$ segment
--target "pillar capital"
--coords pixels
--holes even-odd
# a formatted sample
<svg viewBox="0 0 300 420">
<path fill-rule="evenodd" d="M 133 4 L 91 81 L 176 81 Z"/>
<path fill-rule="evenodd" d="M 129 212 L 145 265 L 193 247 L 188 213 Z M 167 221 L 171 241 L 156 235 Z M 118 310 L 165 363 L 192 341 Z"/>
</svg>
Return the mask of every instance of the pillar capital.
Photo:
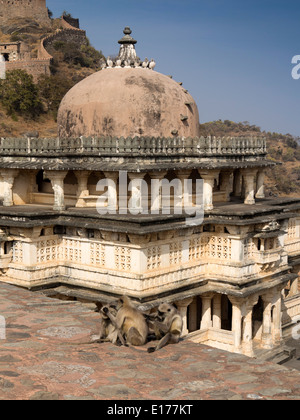
<svg viewBox="0 0 300 420">
<path fill-rule="evenodd" d="M 256 176 L 258 171 L 258 169 L 256 168 L 243 168 L 241 169 L 240 169 L 242 174 L 244 177 L 251 176 Z"/>
<path fill-rule="evenodd" d="M 188 178 L 190 175 L 192 171 L 190 170 L 177 170 L 176 172 L 176 176 L 180 179 L 188 179 Z"/>
<path fill-rule="evenodd" d="M 119 171 L 105 171 L 103 172 L 105 177 L 109 179 L 111 179 L 115 181 L 119 178 Z"/>
<path fill-rule="evenodd" d="M 220 172 L 220 170 L 208 170 L 198 169 L 198 171 L 202 179 L 203 178 L 205 180 L 212 180 L 218 179 Z"/>
<path fill-rule="evenodd" d="M 130 181 L 137 179 L 144 179 L 144 178 L 146 174 L 147 173 L 137 172 L 128 172 L 128 176 Z"/>
<path fill-rule="evenodd" d="M 63 171 L 57 170 L 59 171 L 51 170 L 47 170 L 45 171 L 44 172 L 44 177 L 50 179 L 50 181 L 55 180 L 64 180 L 68 172 L 69 171 Z"/>
<path fill-rule="evenodd" d="M 166 176 L 167 172 L 168 171 L 161 171 L 159 172 L 149 172 L 149 177 L 150 175 L 151 179 L 156 179 L 160 180 L 162 179 Z"/>
</svg>

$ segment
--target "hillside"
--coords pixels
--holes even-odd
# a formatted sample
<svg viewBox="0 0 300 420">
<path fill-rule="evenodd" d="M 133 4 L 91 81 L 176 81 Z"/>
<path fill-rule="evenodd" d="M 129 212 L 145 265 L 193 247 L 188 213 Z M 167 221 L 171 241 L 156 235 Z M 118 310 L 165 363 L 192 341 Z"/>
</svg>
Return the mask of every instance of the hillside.
<svg viewBox="0 0 300 420">
<path fill-rule="evenodd" d="M 57 109 L 62 98 L 70 88 L 81 80 L 98 70 L 100 65 L 100 60 L 104 58 L 101 51 L 97 51 L 90 44 L 86 37 L 83 45 L 79 45 L 70 37 L 50 44 L 47 48 L 47 52 L 53 57 L 50 69 L 50 76 L 41 75 L 35 83 L 37 89 L 27 84 L 26 89 L 30 95 L 30 90 L 37 92 L 39 100 L 41 104 L 40 111 L 33 116 L 20 110 L 19 104 L 15 97 L 15 92 L 11 91 L 11 96 L 15 101 L 9 108 L 3 99 L 3 89 L 8 86 L 7 81 L 0 81 L 0 136 L 5 137 L 21 136 L 27 132 L 38 131 L 41 137 L 55 137 L 57 130 L 56 119 Z M 42 38 L 54 36 L 67 24 L 60 19 L 51 19 L 51 26 L 43 26 L 28 18 L 26 19 L 11 19 L 8 24 L 0 26 L 0 42 L 24 42 L 33 59 L 38 57 L 38 52 Z M 22 70 L 13 70 L 20 79 Z"/>
<path fill-rule="evenodd" d="M 289 134 L 284 135 L 279 133 L 262 131 L 258 126 L 249 124 L 247 121 L 237 123 L 227 120 L 223 121 L 220 120 L 201 124 L 201 134 L 204 136 L 210 135 L 215 136 L 255 136 L 267 138 L 268 160 L 280 163 L 267 171 L 266 186 L 266 195 L 291 196 L 300 196 L 300 153 L 299 138 L 296 138 Z"/>
</svg>

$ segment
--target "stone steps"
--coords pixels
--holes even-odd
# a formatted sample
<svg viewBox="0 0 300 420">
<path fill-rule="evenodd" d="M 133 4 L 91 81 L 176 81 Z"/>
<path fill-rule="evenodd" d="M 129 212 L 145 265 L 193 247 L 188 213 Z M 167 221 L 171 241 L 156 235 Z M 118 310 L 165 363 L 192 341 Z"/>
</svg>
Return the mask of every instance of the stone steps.
<svg viewBox="0 0 300 420">
<path fill-rule="evenodd" d="M 258 347 L 254 347 L 254 353 L 256 358 L 267 361 L 270 361 L 277 364 L 281 365 L 295 358 L 296 354 L 296 349 L 288 346 L 286 345 L 280 345 L 278 346 L 277 346 L 272 349 L 263 349 Z"/>
</svg>

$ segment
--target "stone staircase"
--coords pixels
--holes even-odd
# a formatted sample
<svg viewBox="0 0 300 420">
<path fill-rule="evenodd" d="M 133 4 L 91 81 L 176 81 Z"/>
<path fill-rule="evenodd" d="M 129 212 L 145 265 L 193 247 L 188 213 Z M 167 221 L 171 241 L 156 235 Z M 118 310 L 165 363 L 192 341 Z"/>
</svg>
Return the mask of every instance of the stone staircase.
<svg viewBox="0 0 300 420">
<path fill-rule="evenodd" d="M 254 353 L 256 358 L 267 361 L 270 361 L 277 364 L 281 365 L 295 358 L 296 356 L 296 349 L 292 347 L 290 347 L 284 344 L 282 344 L 270 349 L 264 349 L 257 346 L 254 346 Z"/>
</svg>

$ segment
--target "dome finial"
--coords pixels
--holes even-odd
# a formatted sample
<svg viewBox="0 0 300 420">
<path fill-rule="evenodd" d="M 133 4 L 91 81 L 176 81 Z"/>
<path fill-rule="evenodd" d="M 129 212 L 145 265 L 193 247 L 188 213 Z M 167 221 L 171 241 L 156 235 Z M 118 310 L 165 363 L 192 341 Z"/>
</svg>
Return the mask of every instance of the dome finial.
<svg viewBox="0 0 300 420">
<path fill-rule="evenodd" d="M 127 61 L 127 63 L 134 63 L 137 59 L 136 51 L 135 48 L 135 44 L 138 42 L 133 38 L 131 36 L 132 31 L 131 31 L 130 27 L 126 26 L 123 31 L 124 35 L 124 37 L 120 40 L 118 42 L 120 45 L 120 49 L 119 53 L 118 58 L 122 60 L 122 62 Z"/>
<path fill-rule="evenodd" d="M 137 43 L 137 41 L 131 37 L 132 30 L 131 32 L 131 30 L 129 26 L 125 27 L 123 31 L 124 35 L 124 37 L 120 40 L 117 42 L 122 45 L 129 44 L 133 44 L 133 45 Z"/>
</svg>

